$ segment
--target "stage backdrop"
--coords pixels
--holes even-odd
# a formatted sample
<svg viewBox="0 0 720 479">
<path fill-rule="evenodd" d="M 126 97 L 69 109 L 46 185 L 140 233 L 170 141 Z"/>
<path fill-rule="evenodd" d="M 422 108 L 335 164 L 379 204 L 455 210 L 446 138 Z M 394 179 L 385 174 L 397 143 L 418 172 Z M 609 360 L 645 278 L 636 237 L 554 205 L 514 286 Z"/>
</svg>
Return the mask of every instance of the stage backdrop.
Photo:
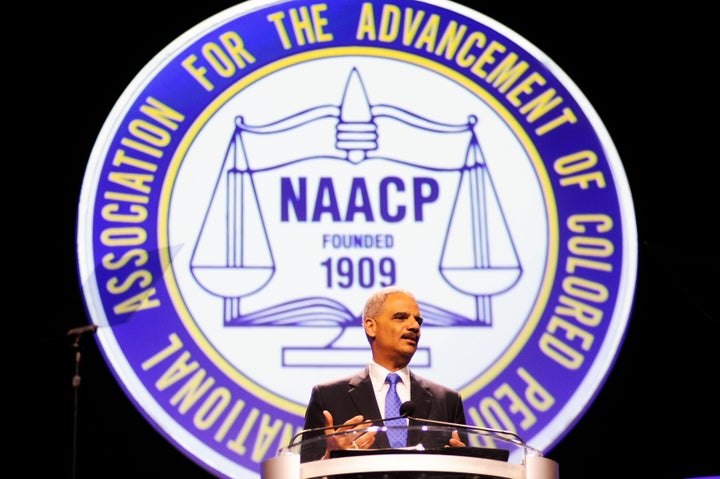
<svg viewBox="0 0 720 479">
<path fill-rule="evenodd" d="M 157 431 L 192 460 L 221 478 L 257 478 L 262 461 L 276 454 L 300 428 L 312 384 L 352 373 L 365 366 L 370 356 L 360 317 L 365 298 L 374 290 L 393 283 L 408 288 L 417 295 L 424 318 L 422 340 L 410 367 L 417 373 L 461 390 L 470 424 L 516 431 L 534 447 L 545 451 L 558 443 L 593 401 L 611 369 L 625 336 L 635 290 L 638 256 L 634 206 L 620 156 L 597 111 L 564 70 L 530 41 L 492 18 L 463 5 L 441 1 L 332 1 L 325 3 L 249 0 L 220 12 L 187 30 L 156 54 L 125 88 L 100 130 L 86 168 L 78 206 L 77 260 L 84 301 L 104 358 L 125 393 Z"/>
</svg>

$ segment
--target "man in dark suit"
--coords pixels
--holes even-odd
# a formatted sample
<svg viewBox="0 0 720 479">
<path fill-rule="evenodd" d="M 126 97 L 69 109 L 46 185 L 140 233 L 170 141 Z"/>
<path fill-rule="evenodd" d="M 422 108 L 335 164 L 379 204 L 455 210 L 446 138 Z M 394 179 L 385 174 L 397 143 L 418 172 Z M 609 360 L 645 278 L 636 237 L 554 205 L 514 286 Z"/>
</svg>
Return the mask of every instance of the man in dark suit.
<svg viewBox="0 0 720 479">
<path fill-rule="evenodd" d="M 414 374 L 408 366 L 417 348 L 421 333 L 422 318 L 416 298 L 407 290 L 392 286 L 377 291 L 366 301 L 362 318 L 364 329 L 371 347 L 372 359 L 365 369 L 352 376 L 314 386 L 306 411 L 304 429 L 329 428 L 317 434 L 325 434 L 325 441 L 317 442 L 314 448 L 303 449 L 302 460 L 306 461 L 329 457 L 331 451 L 338 449 L 380 449 L 392 447 L 385 433 L 367 429 L 374 424 L 363 421 L 400 416 L 400 411 L 381 414 L 385 409 L 385 397 L 390 386 L 386 381 L 387 373 L 395 373 L 400 376 L 396 389 L 401 402 L 412 401 L 416 408 L 410 415 L 414 418 L 462 424 L 466 423 L 464 409 L 461 397 L 457 391 Z M 443 445 L 426 443 L 431 439 L 421 438 L 419 429 L 411 428 L 405 445 L 413 447 L 422 441 L 423 447 L 466 446 L 455 430 L 451 436 L 442 438 Z M 334 434 L 338 432 L 355 430 L 356 434 Z"/>
</svg>

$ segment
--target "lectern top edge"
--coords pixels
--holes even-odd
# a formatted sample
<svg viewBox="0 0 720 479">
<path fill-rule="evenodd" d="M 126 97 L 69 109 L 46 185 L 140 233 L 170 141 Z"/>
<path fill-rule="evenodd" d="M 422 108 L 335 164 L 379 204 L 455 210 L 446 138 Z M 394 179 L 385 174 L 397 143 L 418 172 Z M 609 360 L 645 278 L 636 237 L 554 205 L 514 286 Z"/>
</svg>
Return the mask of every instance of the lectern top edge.
<svg viewBox="0 0 720 479">
<path fill-rule="evenodd" d="M 422 472 L 427 479 L 438 478 L 470 478 L 483 476 L 504 479 L 559 479 L 558 467 L 554 461 L 544 458 L 541 452 L 525 443 L 518 435 L 512 432 L 464 425 L 420 424 L 411 422 L 409 426 L 368 425 L 367 430 L 379 435 L 386 434 L 393 426 L 407 429 L 408 446 L 401 448 L 373 447 L 363 449 L 355 448 L 327 450 L 328 438 L 332 437 L 363 434 L 356 430 L 337 432 L 333 429 L 321 428 L 304 431 L 292 439 L 289 445 L 280 449 L 277 456 L 263 462 L 262 479 L 312 479 L 316 477 L 350 479 L 354 477 L 367 479 L 387 477 L 401 479 Z M 448 439 L 453 432 L 460 435 L 466 447 L 447 447 Z M 353 441 L 344 440 L 343 444 L 353 444 Z"/>
</svg>

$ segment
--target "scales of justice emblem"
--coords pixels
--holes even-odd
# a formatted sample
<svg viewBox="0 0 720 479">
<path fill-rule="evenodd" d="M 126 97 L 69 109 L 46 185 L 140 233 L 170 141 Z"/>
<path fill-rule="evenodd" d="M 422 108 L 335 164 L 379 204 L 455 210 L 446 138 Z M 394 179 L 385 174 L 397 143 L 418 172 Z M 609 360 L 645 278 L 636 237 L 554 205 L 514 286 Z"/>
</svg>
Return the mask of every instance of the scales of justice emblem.
<svg viewBox="0 0 720 479">
<path fill-rule="evenodd" d="M 419 300 L 424 319 L 423 326 L 438 327 L 472 326 L 493 327 L 493 296 L 509 291 L 520 279 L 523 269 L 476 132 L 477 116 L 469 113 L 464 122 L 452 124 L 435 121 L 393 105 L 371 103 L 358 67 L 353 67 L 347 79 L 340 104 L 318 105 L 269 123 L 252 125 L 246 122 L 243 116 L 235 116 L 233 132 L 189 261 L 191 276 L 204 291 L 222 299 L 223 328 L 289 326 L 296 327 L 335 326 L 340 332 L 322 347 L 283 347 L 283 366 L 299 365 L 310 366 L 325 364 L 336 355 L 338 364 L 346 360 L 347 353 L 358 352 L 357 360 L 345 365 L 364 365 L 366 348 L 349 347 L 336 344 L 348 327 L 361 325 L 360 319 L 342 302 L 322 294 L 283 301 L 254 311 L 244 306 L 245 299 L 272 284 L 278 266 L 256 182 L 256 175 L 315 159 L 311 156 L 292 157 L 266 165 L 267 154 L 250 152 L 248 138 L 261 137 L 279 144 L 282 136 L 305 129 L 312 132 L 294 137 L 306 140 L 310 134 L 323 136 L 322 144 L 331 135 L 335 153 L 331 160 L 356 166 L 373 159 L 391 161 L 429 172 L 438 171 L 438 166 L 407 159 L 396 159 L 374 156 L 383 140 L 381 123 L 415 131 L 427 136 L 462 135 L 466 157 L 443 171 L 455 175 L 456 189 L 446 224 L 437 225 L 444 233 L 437 269 L 441 278 L 454 290 L 474 299 L 474 314 L 462 314 Z M 429 365 L 429 348 L 418 348 L 414 362 L 416 366 Z M 318 352 L 322 353 L 323 360 L 313 364 Z"/>
</svg>

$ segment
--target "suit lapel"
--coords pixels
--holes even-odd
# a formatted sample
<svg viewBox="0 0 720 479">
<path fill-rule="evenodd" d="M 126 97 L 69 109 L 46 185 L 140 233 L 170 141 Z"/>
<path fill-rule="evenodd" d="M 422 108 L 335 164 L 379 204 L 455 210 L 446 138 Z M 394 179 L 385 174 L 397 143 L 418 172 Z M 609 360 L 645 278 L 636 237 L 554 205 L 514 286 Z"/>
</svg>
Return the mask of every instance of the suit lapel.
<svg viewBox="0 0 720 479">
<path fill-rule="evenodd" d="M 364 372 L 353 377 L 350 382 L 349 395 L 359 413 L 363 415 L 366 420 L 372 420 L 381 418 L 371 381 L 367 367 Z"/>
<path fill-rule="evenodd" d="M 415 405 L 415 411 L 412 416 L 420 418 L 429 418 L 430 411 L 433 397 L 429 390 L 424 387 L 416 378 L 414 374 L 410 373 L 411 387 L 411 399 Z"/>
<path fill-rule="evenodd" d="M 382 427 L 384 424 L 380 419 L 384 418 L 378 407 L 377 402 L 369 373 L 369 368 L 366 367 L 364 371 L 351 378 L 350 384 L 349 395 L 359 413 L 363 415 L 366 420 L 378 420 L 374 425 Z M 380 449 L 384 449 L 391 448 L 385 432 L 380 432 L 376 435 L 376 439 L 373 448 Z"/>
<path fill-rule="evenodd" d="M 415 405 L 415 411 L 411 416 L 424 419 L 430 418 L 429 417 L 433 397 L 431 393 L 419 383 L 411 371 L 410 377 L 411 383 L 411 399 Z M 408 445 L 416 445 L 422 440 L 422 433 L 418 426 L 410 429 L 408 436 Z"/>
</svg>

